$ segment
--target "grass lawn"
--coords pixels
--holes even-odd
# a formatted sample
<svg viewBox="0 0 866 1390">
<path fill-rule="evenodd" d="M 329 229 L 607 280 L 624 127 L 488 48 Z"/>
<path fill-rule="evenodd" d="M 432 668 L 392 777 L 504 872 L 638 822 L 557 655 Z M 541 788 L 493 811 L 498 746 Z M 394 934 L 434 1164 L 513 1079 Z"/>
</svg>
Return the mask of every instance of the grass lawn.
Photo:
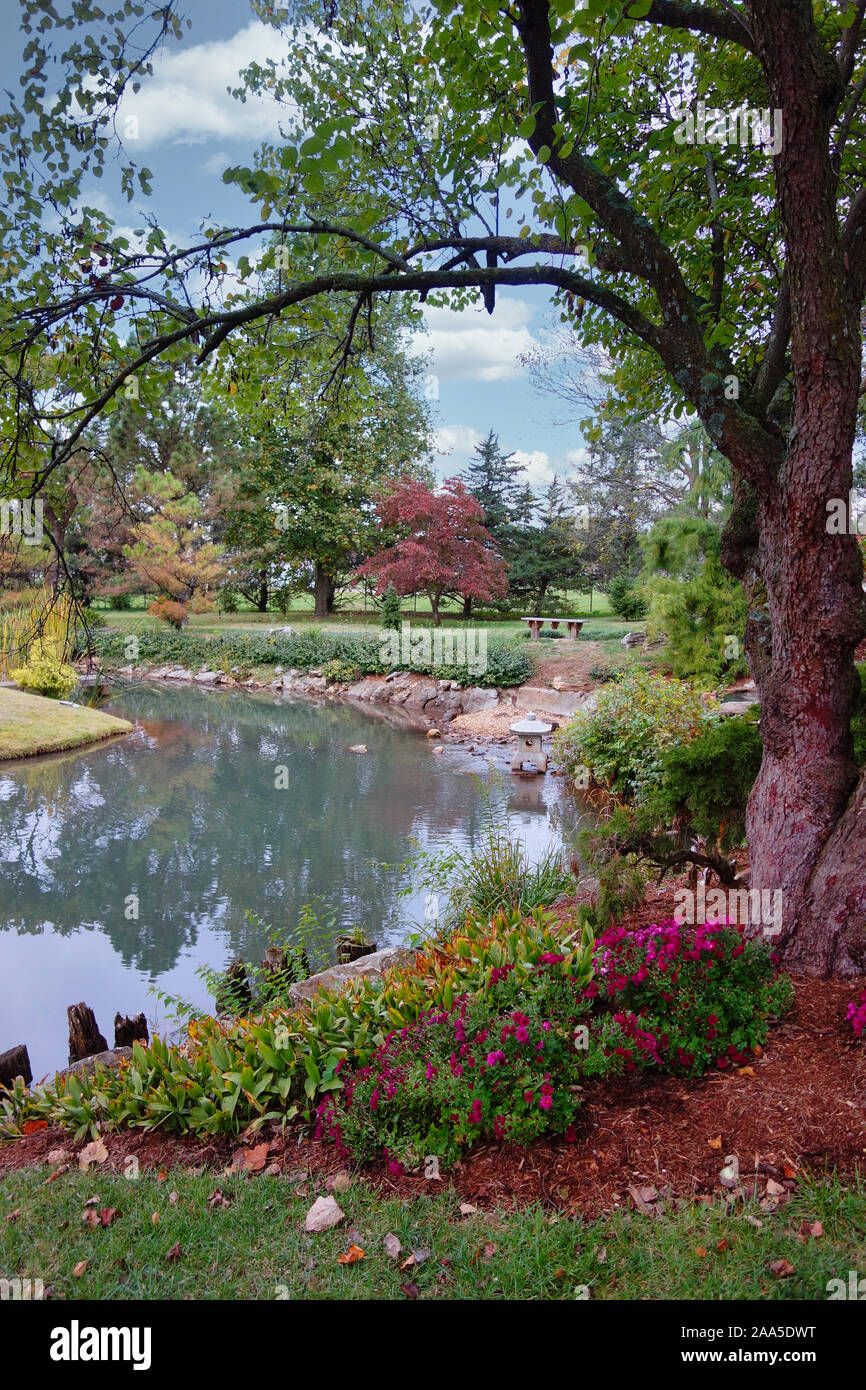
<svg viewBox="0 0 866 1390">
<path fill-rule="evenodd" d="M 118 1173 L 71 1170 L 51 1182 L 45 1167 L 9 1171 L 0 1182 L 0 1277 L 41 1279 L 57 1298 L 106 1299 L 393 1299 L 575 1300 L 702 1299 L 826 1300 L 828 1281 L 866 1270 L 866 1186 L 845 1187 L 833 1179 L 804 1184 L 788 1205 L 771 1214 L 755 1203 L 689 1205 L 656 1220 L 625 1210 L 588 1222 L 571 1219 L 549 1206 L 532 1206 L 515 1213 L 481 1212 L 461 1216 L 458 1198 L 449 1190 L 397 1201 L 358 1178 L 336 1198 L 347 1220 L 320 1235 L 304 1232 L 304 1216 L 323 1189 L 305 1178 L 223 1176 L 177 1169 L 128 1180 Z M 93 1228 L 81 1221 L 90 1198 L 117 1214 Z M 366 1255 L 349 1266 L 337 1262 L 353 1243 Z M 388 1255 L 384 1236 L 395 1235 L 402 1249 L 398 1260 Z M 824 1232 L 801 1237 L 801 1224 L 820 1222 Z M 416 1263 L 402 1271 L 399 1265 L 415 1251 Z M 777 1261 L 787 1261 L 794 1272 L 781 1273 Z"/>
<path fill-rule="evenodd" d="M 0 688 L 0 760 L 4 760 L 70 749 L 130 731 L 133 726 L 126 721 L 90 708 L 64 705 L 58 701 L 26 693 L 17 689 Z"/>
</svg>

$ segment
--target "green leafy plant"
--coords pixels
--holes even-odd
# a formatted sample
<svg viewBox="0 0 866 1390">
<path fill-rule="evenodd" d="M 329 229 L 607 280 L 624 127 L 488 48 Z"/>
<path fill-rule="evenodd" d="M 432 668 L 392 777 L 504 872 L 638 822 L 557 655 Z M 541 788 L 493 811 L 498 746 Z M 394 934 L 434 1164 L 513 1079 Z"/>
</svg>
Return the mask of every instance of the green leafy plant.
<svg viewBox="0 0 866 1390">
<path fill-rule="evenodd" d="M 690 684 L 652 674 L 639 667 L 629 668 L 598 694 L 597 711 L 578 715 L 554 735 L 555 753 L 567 773 L 573 776 L 586 767 L 595 781 L 615 795 L 625 800 L 641 801 L 658 779 L 665 750 L 677 744 L 687 744 L 706 728 L 716 709 Z"/>
<path fill-rule="evenodd" d="M 357 679 L 358 673 L 357 667 L 346 661 L 339 658 L 334 658 L 328 662 L 321 668 L 323 676 L 328 683 L 350 683 Z"/>
<path fill-rule="evenodd" d="M 379 609 L 381 625 L 386 630 L 399 630 L 402 622 L 402 614 L 400 598 L 392 584 L 389 584 L 382 596 Z"/>
<path fill-rule="evenodd" d="M 76 686 L 77 678 L 74 668 L 61 660 L 53 643 L 37 639 L 31 646 L 25 664 L 12 671 L 12 678 L 22 689 L 53 698 L 66 698 Z"/>
<path fill-rule="evenodd" d="M 618 616 L 629 622 L 639 621 L 647 615 L 648 605 L 643 595 L 637 587 L 633 578 L 625 573 L 613 577 L 606 587 L 612 611 Z"/>
</svg>

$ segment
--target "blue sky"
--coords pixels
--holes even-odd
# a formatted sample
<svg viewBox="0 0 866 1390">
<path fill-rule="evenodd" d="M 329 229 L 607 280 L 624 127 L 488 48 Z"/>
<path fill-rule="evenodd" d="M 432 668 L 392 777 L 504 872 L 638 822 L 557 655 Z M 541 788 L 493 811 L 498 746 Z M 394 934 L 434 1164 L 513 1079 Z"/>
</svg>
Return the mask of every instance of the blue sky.
<svg viewBox="0 0 866 1390">
<path fill-rule="evenodd" d="M 123 114 L 137 116 L 138 139 L 129 150 L 154 172 L 152 209 L 160 223 L 180 245 L 189 243 L 203 217 L 243 224 L 250 220 L 250 206 L 236 190 L 220 181 L 225 166 L 248 162 L 259 142 L 277 136 L 275 106 L 266 102 L 237 103 L 226 90 L 246 63 L 278 54 L 279 37 L 252 17 L 244 0 L 186 0 L 181 12 L 193 22 L 181 42 L 171 41 L 155 63 L 153 77 L 144 81 L 141 92 L 124 105 Z M 428 331 L 418 346 L 433 353 L 430 369 L 438 381 L 436 469 L 443 477 L 464 469 L 475 443 L 493 427 L 505 449 L 516 452 L 534 485 L 543 487 L 555 471 L 566 474 L 583 452 L 578 426 L 556 424 L 567 412 L 564 406 L 536 390 L 517 357 L 540 343 L 555 324 L 546 293 L 531 289 L 499 290 L 494 316 L 474 307 L 457 313 L 439 308 L 427 310 Z M 121 225 L 136 228 L 141 210 L 112 197 L 109 178 L 86 188 L 87 203 L 104 207 Z M 17 45 L 8 44 L 1 84 L 17 88 Z M 7 18 L 14 0 L 3 0 Z"/>
</svg>

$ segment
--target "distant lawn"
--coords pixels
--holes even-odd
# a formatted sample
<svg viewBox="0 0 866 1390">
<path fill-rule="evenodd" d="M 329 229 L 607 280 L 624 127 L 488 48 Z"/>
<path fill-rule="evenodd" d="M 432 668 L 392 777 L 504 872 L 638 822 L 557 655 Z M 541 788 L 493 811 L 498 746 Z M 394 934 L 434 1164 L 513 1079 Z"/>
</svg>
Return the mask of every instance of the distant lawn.
<svg viewBox="0 0 866 1390">
<path fill-rule="evenodd" d="M 215 611 L 191 617 L 189 627 L 217 631 L 265 626 L 272 627 L 311 622 L 357 629 L 367 622 L 376 624 L 378 610 L 368 597 L 366 610 L 361 591 L 342 596 L 342 607 L 326 619 L 314 619 L 312 595 L 298 594 L 286 615 L 274 609 L 262 614 L 241 599 L 237 613 L 225 614 Z M 109 625 L 136 631 L 164 626 L 145 611 L 150 600 L 136 594 L 129 610 L 115 610 L 104 607 L 99 600 L 93 606 L 104 614 Z M 591 596 L 585 592 L 566 595 L 564 601 L 564 615 L 593 619 L 604 618 L 614 622 L 620 621 L 611 613 L 608 595 L 595 590 Z M 402 600 L 403 616 L 408 620 L 430 620 L 430 602 L 423 596 L 418 596 L 417 603 L 409 597 Z M 522 609 L 516 617 L 489 621 L 490 629 L 508 635 L 527 630 L 519 620 L 523 615 Z M 463 625 L 461 604 L 445 600 L 440 608 L 445 622 L 455 621 Z M 473 616 L 468 622 L 480 626 L 487 626 L 488 622 Z"/>
<path fill-rule="evenodd" d="M 831 1179 L 805 1184 L 789 1204 L 772 1214 L 754 1203 L 691 1205 L 653 1220 L 624 1209 L 588 1222 L 540 1204 L 515 1212 L 459 1212 L 460 1196 L 450 1189 L 401 1201 L 357 1179 L 336 1198 L 347 1219 L 337 1228 L 313 1236 L 304 1231 L 304 1216 L 325 1185 L 305 1178 L 230 1176 L 168 1169 L 161 1181 L 147 1173 L 132 1181 L 117 1173 L 70 1171 L 47 1184 L 45 1167 L 6 1173 L 0 1182 L 0 1278 L 41 1279 L 56 1299 L 281 1299 L 564 1300 L 700 1299 L 827 1300 L 829 1281 L 863 1269 L 866 1256 L 866 1191 Z M 91 1228 L 81 1219 L 92 1203 L 108 1223 Z M 800 1236 L 802 1223 L 822 1222 L 820 1238 Z M 365 1253 L 356 1263 L 338 1263 L 352 1244 Z M 386 1234 L 399 1240 L 399 1259 L 385 1249 Z"/>
<path fill-rule="evenodd" d="M 86 745 L 113 735 L 129 732 L 133 727 L 129 722 L 90 708 L 64 705 L 58 701 L 8 688 L 0 688 L 0 761 L 70 749 Z"/>
</svg>

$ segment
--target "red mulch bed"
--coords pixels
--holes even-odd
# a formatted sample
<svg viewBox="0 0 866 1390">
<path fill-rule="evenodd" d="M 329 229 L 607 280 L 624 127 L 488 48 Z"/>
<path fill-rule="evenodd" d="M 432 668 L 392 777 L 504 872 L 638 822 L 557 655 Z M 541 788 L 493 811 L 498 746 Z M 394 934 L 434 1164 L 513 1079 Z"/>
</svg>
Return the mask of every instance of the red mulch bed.
<svg viewBox="0 0 866 1390">
<path fill-rule="evenodd" d="M 721 1195 L 720 1172 L 726 1155 L 736 1153 L 747 1194 L 753 1192 L 749 1174 L 761 1174 L 756 1195 L 763 1196 L 768 1176 L 788 1185 L 804 1168 L 816 1173 L 832 1169 L 846 1177 L 866 1168 L 866 1045 L 855 1039 L 845 1020 L 845 1007 L 862 985 L 797 979 L 795 1009 L 771 1032 L 765 1052 L 750 1067 L 691 1080 L 645 1075 L 588 1084 L 576 1124 L 578 1142 L 542 1141 L 526 1149 L 496 1144 L 482 1145 L 448 1175 L 458 1198 L 484 1208 L 506 1208 L 539 1199 L 565 1211 L 589 1217 L 635 1201 L 628 1188 L 656 1188 L 665 1200 L 692 1200 Z M 238 1145 L 222 1138 L 207 1142 L 132 1131 L 105 1135 L 109 1168 L 122 1171 L 125 1159 L 134 1153 L 143 1169 L 178 1167 L 220 1170 L 229 1164 Z M 312 1196 L 345 1165 L 330 1146 L 298 1135 L 251 1136 L 251 1147 L 271 1139 L 264 1168 L 299 1180 L 301 1192 Z M 0 1147 L 0 1171 L 46 1162 L 51 1149 L 80 1150 L 63 1130 L 46 1129 Z M 363 1170 L 388 1194 L 402 1195 L 439 1190 L 439 1183 L 418 1175 L 392 1176 L 383 1163 Z"/>
</svg>

